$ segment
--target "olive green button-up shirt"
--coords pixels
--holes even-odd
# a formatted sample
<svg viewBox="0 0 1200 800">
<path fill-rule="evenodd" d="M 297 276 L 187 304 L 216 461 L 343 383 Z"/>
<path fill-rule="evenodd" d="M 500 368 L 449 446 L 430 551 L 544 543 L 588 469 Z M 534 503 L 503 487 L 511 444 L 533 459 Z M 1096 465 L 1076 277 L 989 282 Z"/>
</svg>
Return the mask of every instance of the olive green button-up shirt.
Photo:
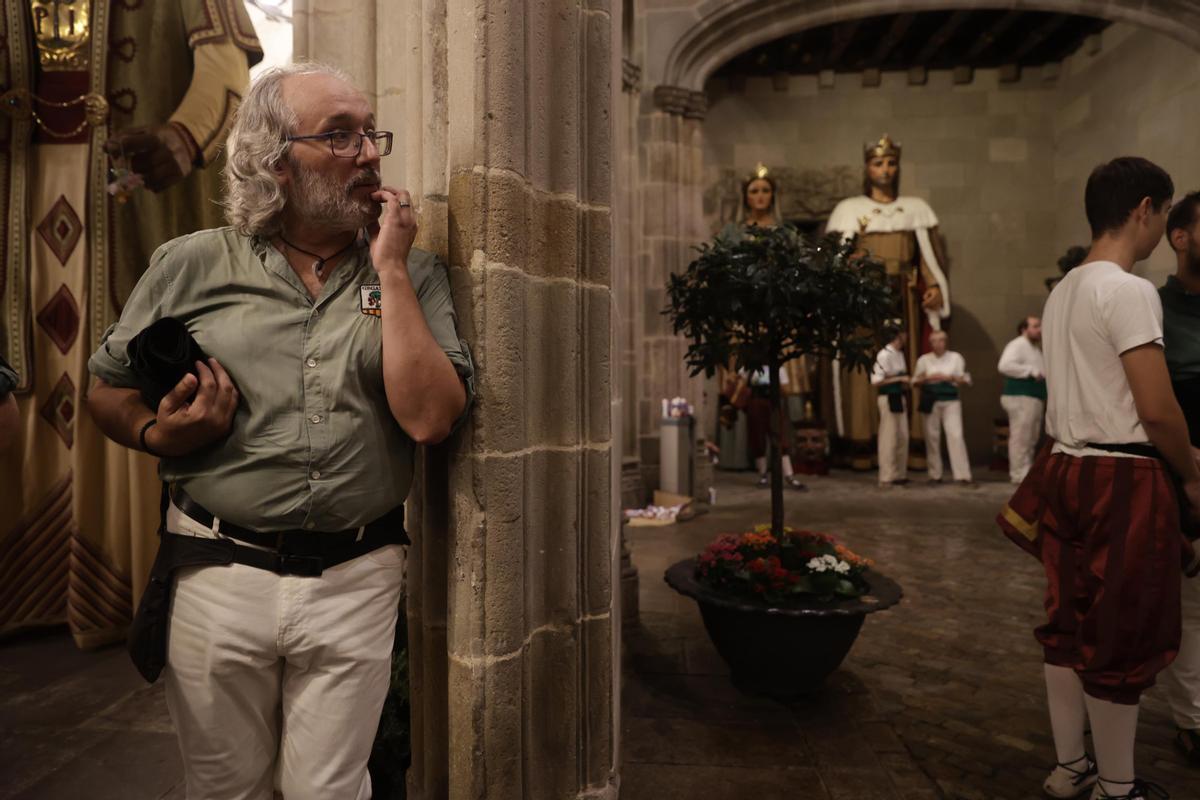
<svg viewBox="0 0 1200 800">
<path fill-rule="evenodd" d="M 170 316 L 183 321 L 202 349 L 223 364 L 241 395 L 229 437 L 184 457 L 162 459 L 160 477 L 176 483 L 217 517 L 261 531 L 301 528 L 333 532 L 366 524 L 405 501 L 411 484 L 416 446 L 390 414 L 383 383 L 380 284 L 365 241 L 360 241 L 335 268 L 315 302 L 283 256 L 268 241 L 223 228 L 183 236 L 162 246 L 88 365 L 92 373 L 115 387 L 139 387 L 125 350 L 130 339 L 157 319 Z M 469 407 L 473 394 L 473 369 L 467 346 L 458 338 L 446 269 L 433 254 L 414 248 L 409 257 L 409 274 L 430 330 L 466 384 Z"/>
</svg>

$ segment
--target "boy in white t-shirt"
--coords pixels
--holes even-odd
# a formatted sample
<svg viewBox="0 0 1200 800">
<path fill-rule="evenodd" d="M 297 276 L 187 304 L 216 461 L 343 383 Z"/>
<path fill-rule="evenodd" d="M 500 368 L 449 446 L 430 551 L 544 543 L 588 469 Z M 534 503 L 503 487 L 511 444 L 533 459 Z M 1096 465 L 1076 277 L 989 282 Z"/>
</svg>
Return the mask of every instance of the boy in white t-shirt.
<svg viewBox="0 0 1200 800">
<path fill-rule="evenodd" d="M 1092 786 L 1092 798 L 1146 799 L 1157 788 L 1135 778 L 1134 749 L 1139 696 L 1176 656 L 1180 640 L 1180 583 L 1183 563 L 1193 562 L 1191 546 L 1181 535 L 1178 502 L 1171 472 L 1178 476 L 1190 505 L 1200 508 L 1200 474 L 1191 454 L 1184 417 L 1174 397 L 1162 349 L 1162 312 L 1157 291 L 1148 281 L 1130 274 L 1134 263 L 1149 256 L 1162 236 L 1174 187 L 1168 174 L 1141 158 L 1120 158 L 1096 168 L 1089 177 L 1084 200 L 1094 239 L 1087 259 L 1054 287 L 1043 313 L 1043 345 L 1048 390 L 1046 428 L 1055 443 L 1050 454 L 1040 458 L 998 519 L 1007 534 L 1040 557 L 1047 575 L 1046 608 L 1049 621 L 1035 632 L 1044 649 L 1048 702 L 1058 762 L 1043 786 L 1051 797 L 1081 797 Z M 1084 729 L 1090 719 L 1096 757 L 1094 763 L 1084 750 Z"/>
</svg>

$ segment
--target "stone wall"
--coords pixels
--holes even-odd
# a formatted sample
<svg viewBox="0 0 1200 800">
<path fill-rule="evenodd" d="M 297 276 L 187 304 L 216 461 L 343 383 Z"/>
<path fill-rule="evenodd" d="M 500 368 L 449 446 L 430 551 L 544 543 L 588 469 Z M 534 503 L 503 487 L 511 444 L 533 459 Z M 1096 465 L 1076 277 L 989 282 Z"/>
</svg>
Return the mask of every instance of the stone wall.
<svg viewBox="0 0 1200 800">
<path fill-rule="evenodd" d="M 705 125 L 705 218 L 708 231 L 716 232 L 736 208 L 738 185 L 730 174 L 745 175 L 759 160 L 787 176 L 805 172 L 861 176 L 861 145 L 887 132 L 903 145 L 900 192 L 926 198 L 937 214 L 948 251 L 952 306 L 951 347 L 964 355 L 976 385 L 962 394 L 968 445 L 976 460 L 985 460 L 990 451 L 993 418 L 1003 415 L 999 405 L 1000 379 L 995 370 L 1000 351 L 1022 316 L 1039 311 L 1047 293 L 1042 281 L 1055 272 L 1054 137 L 1052 115 L 1058 94 L 1039 71 L 1030 71 L 1018 83 L 1001 83 L 996 70 L 979 70 L 970 83 L 956 84 L 950 71 L 931 71 L 924 85 L 910 85 L 906 73 L 884 73 L 879 87 L 864 87 L 861 74 L 838 74 L 829 87 L 819 87 L 817 76 L 793 76 L 787 83 L 755 78 L 735 89 L 719 81 L 709 81 L 710 110 Z M 782 176 L 781 207 L 797 212 L 795 193 L 810 190 L 792 185 Z M 834 181 L 830 182 L 857 194 L 860 181 Z M 826 200 L 803 204 L 819 208 Z"/>
<path fill-rule="evenodd" d="M 1104 32 L 1098 54 L 1081 51 L 1064 62 L 1059 91 L 1061 99 L 1052 113 L 1056 140 L 1054 200 L 1059 210 L 1056 221 L 1055 239 L 1058 244 L 1086 243 L 1090 235 L 1082 207 L 1087 176 L 1095 165 L 1117 155 L 1140 155 L 1157 163 L 1171 174 L 1176 186 L 1176 198 L 1200 188 L 1200 149 L 1192 144 L 1200 127 L 1200 60 L 1190 47 L 1141 29 L 1115 25 Z M 1168 244 L 1162 243 L 1150 259 L 1134 270 L 1159 286 L 1175 269 L 1175 258 Z"/>
</svg>

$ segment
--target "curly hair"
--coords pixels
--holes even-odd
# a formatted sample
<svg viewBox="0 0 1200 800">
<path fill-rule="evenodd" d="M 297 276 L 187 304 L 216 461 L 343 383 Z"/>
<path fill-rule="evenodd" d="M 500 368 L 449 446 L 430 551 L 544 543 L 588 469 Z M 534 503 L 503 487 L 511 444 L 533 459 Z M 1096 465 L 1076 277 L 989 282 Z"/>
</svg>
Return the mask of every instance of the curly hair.
<svg viewBox="0 0 1200 800">
<path fill-rule="evenodd" d="M 299 62 L 266 70 L 253 83 L 238 109 L 226 143 L 226 163 L 224 169 L 226 192 L 223 204 L 228 222 L 244 235 L 271 235 L 279 230 L 281 213 L 287 201 L 287 195 L 273 171 L 288 155 L 290 145 L 286 140 L 299 123 L 296 114 L 283 100 L 282 83 L 287 77 L 322 73 L 352 84 L 348 75 L 338 67 L 312 62 Z"/>
</svg>

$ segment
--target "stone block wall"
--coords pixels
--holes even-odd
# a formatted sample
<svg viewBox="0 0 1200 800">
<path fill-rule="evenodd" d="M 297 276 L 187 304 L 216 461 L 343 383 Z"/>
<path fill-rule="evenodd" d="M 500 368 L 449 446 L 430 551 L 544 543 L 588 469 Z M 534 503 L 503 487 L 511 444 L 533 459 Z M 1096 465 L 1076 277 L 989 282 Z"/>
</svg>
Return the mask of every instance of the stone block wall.
<svg viewBox="0 0 1200 800">
<path fill-rule="evenodd" d="M 1059 90 L 1063 98 L 1052 113 L 1056 137 L 1054 204 L 1061 210 L 1056 219 L 1055 238 L 1060 244 L 1085 243 L 1091 237 L 1083 210 L 1083 196 L 1087 178 L 1093 166 L 1117 155 L 1139 155 L 1156 162 L 1171 174 L 1176 187 L 1176 198 L 1200 189 L 1200 149 L 1192 144 L 1200 127 L 1200 61 L 1195 50 L 1172 39 L 1130 26 L 1114 26 L 1104 31 L 1099 52 L 1093 55 L 1084 50 L 1064 61 Z M 1159 285 L 1175 270 L 1175 256 L 1164 241 L 1149 260 L 1135 268 L 1135 272 Z"/>
</svg>

